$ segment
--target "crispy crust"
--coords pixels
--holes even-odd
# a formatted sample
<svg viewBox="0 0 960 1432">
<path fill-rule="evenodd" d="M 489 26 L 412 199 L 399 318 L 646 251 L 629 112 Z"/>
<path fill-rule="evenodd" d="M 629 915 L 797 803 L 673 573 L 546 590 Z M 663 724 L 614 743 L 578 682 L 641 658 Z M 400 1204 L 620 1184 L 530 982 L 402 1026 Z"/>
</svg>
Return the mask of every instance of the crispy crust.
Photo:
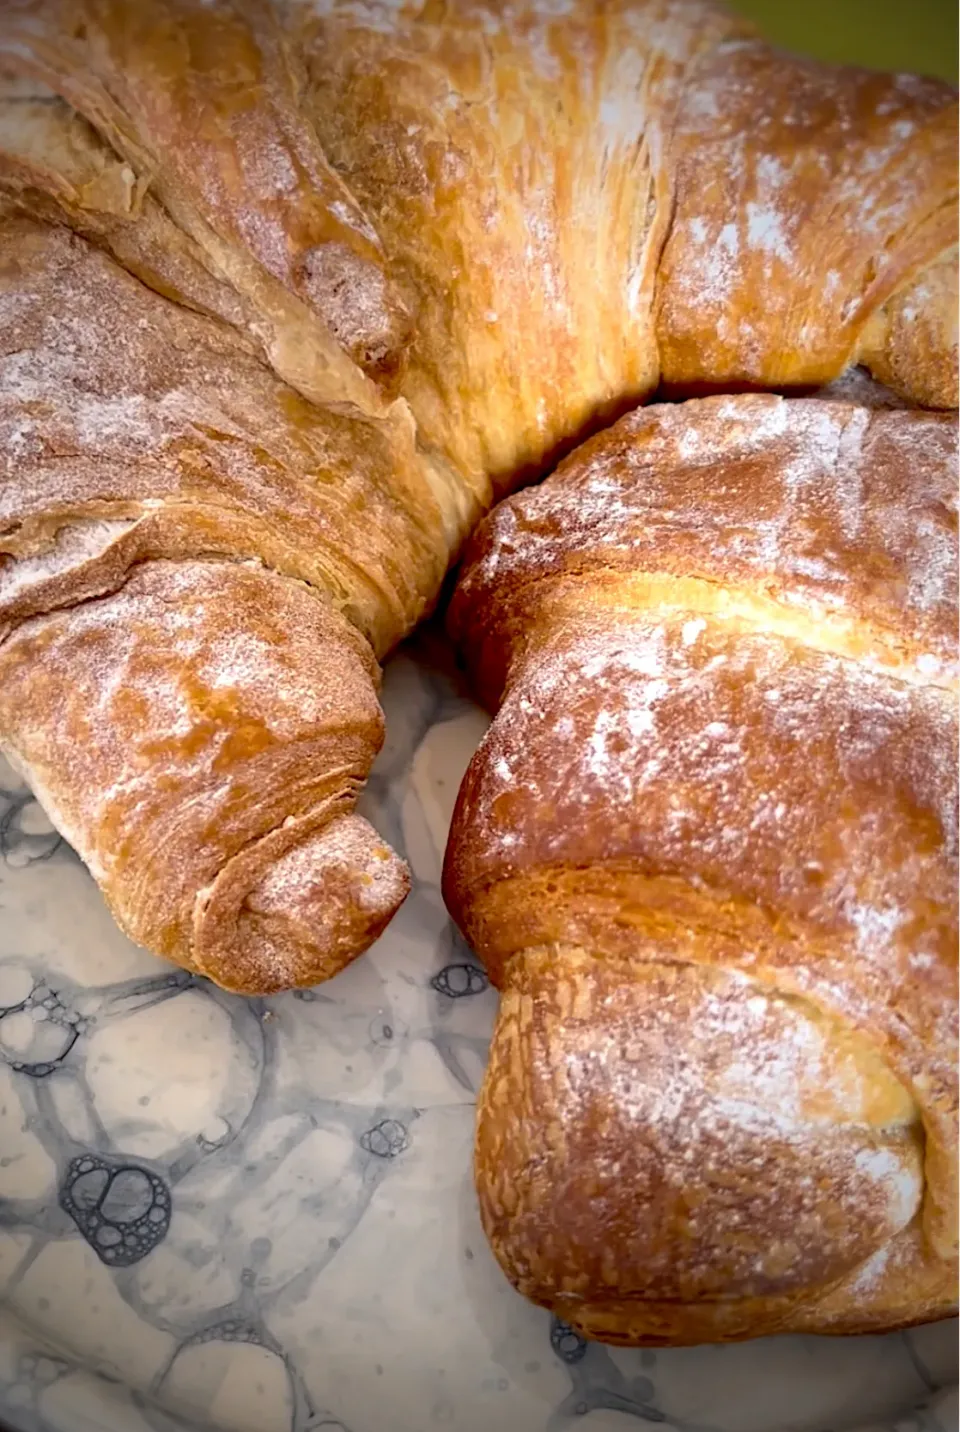
<svg viewBox="0 0 960 1432">
<path fill-rule="evenodd" d="M 658 269 L 657 320 L 663 383 L 680 390 L 818 386 L 858 358 L 917 402 L 950 409 L 957 405 L 956 308 L 957 115 L 954 89 L 943 82 L 850 69 L 836 70 L 779 53 L 763 42 L 747 40 L 713 49 L 694 72 L 671 144 L 675 207 L 671 228 Z M 936 293 L 925 277 L 939 263 Z M 911 323 L 919 322 L 920 344 L 911 343 Z M 904 332 L 900 321 L 905 307 L 911 313 Z M 874 176 L 865 194 L 864 175 Z"/>
<path fill-rule="evenodd" d="M 823 401 L 746 396 L 651 408 L 626 419 L 578 453 L 541 487 L 501 505 L 474 539 L 450 618 L 483 694 L 500 710 L 463 780 L 443 873 L 447 904 L 504 994 L 478 1123 L 477 1174 L 483 1220 L 502 1265 L 521 1289 L 591 1335 L 622 1342 L 698 1342 L 787 1330 L 860 1331 L 938 1316 L 953 1308 L 956 1290 L 956 1127 L 957 829 L 955 420 Z"/>
<path fill-rule="evenodd" d="M 950 90 L 927 82 L 883 82 L 781 59 L 709 0 L 573 0 L 561 18 L 530 0 L 454 0 L 442 6 L 291 0 L 9 0 L 0 27 L 0 285 L 4 364 L 0 402 L 5 464 L 0 504 L 0 641 L 26 622 L 121 596 L 142 563 L 253 560 L 351 624 L 379 659 L 429 610 L 468 531 L 496 495 L 542 473 L 584 436 L 671 381 L 790 383 L 835 378 L 858 357 L 908 399 L 937 405 L 951 392 L 956 359 L 949 250 L 956 203 Z M 329 848 L 315 835 L 316 891 L 305 893 L 305 855 L 264 887 L 235 941 L 245 988 L 256 989 L 255 929 L 281 944 L 298 981 L 360 952 L 375 926 L 349 912 L 328 928 L 320 887 L 367 888 L 370 848 L 351 824 Z M 729 299 L 737 330 L 717 347 L 700 235 L 720 241 L 733 224 L 744 229 Z M 28 767 L 52 809 L 70 805 L 71 771 Z M 787 261 L 770 261 L 768 228 L 750 240 L 761 201 L 793 244 Z M 182 924 L 174 956 L 192 964 L 201 946 Z M 704 189 L 698 154 L 711 142 L 719 181 Z M 807 163 L 786 176 L 781 159 L 800 137 Z M 771 87 L 797 96 L 799 120 L 769 101 Z M 333 643 L 326 678 L 336 687 L 346 659 Z M 763 343 L 754 332 L 759 286 L 766 288 Z M 89 844 L 80 853 L 94 861 L 99 831 L 79 820 Z M 826 279 L 820 250 L 842 230 Z M 152 941 L 152 925 L 130 919 L 131 934 Z M 271 989 L 278 977 L 273 956 L 261 974 Z M 94 752 L 84 777 L 97 798 Z M 704 353 L 704 371 L 689 369 L 690 351 Z M 756 188 L 779 175 L 776 195 Z"/>
<path fill-rule="evenodd" d="M 260 994 L 328 978 L 376 936 L 410 888 L 405 865 L 350 808 L 384 735 L 376 691 L 377 670 L 368 646 L 347 622 L 306 588 L 254 565 L 183 560 L 140 565 L 117 592 L 26 621 L 0 649 L 0 724 L 5 752 L 28 776 L 59 828 L 84 855 L 123 930 L 167 957 L 240 992 Z M 318 906 L 324 907 L 324 924 L 311 925 Z"/>
</svg>

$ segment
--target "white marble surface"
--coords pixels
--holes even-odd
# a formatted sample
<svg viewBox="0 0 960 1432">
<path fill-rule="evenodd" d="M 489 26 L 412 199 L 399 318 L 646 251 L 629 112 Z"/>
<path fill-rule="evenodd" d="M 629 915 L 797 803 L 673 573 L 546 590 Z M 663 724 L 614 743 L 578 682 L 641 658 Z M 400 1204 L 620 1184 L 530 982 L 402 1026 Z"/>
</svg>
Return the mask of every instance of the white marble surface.
<svg viewBox="0 0 960 1432">
<path fill-rule="evenodd" d="M 330 984 L 299 995 L 245 1002 L 157 962 L 118 935 L 90 878 L 10 772 L 0 771 L 0 1419 L 16 1432 L 485 1432 L 623 1432 L 641 1422 L 685 1432 L 946 1432 L 957 1427 L 955 1323 L 884 1338 L 775 1340 L 724 1349 L 627 1352 L 588 1345 L 514 1294 L 493 1263 L 478 1225 L 470 1173 L 473 1108 L 496 1000 L 483 974 L 446 919 L 437 885 L 446 828 L 460 775 L 485 722 L 426 657 L 422 643 L 391 662 L 385 686 L 389 736 L 362 807 L 414 867 L 415 891 L 375 950 Z"/>
</svg>

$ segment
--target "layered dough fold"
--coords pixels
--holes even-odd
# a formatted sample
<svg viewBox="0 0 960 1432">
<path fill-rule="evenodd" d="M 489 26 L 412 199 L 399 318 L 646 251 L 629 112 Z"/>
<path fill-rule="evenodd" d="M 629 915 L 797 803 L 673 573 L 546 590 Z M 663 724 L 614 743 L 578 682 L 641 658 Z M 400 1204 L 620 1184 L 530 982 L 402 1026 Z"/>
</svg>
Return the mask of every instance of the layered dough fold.
<svg viewBox="0 0 960 1432">
<path fill-rule="evenodd" d="M 384 733 L 370 649 L 346 620 L 302 585 L 252 564 L 185 560 L 142 562 L 118 591 L 25 622 L 0 649 L 0 715 L 6 752 L 29 780 L 60 830 L 80 852 L 104 891 L 118 924 L 135 940 L 235 991 L 263 993 L 317 982 L 334 973 L 379 934 L 410 886 L 406 867 L 352 808 Z"/>
<path fill-rule="evenodd" d="M 315 793 L 348 782 L 312 832 L 315 890 L 304 845 L 285 878 L 251 873 L 231 974 L 225 934 L 213 977 L 251 990 L 320 977 L 360 950 L 402 893 L 401 877 L 380 886 L 375 920 L 363 904 L 372 838 L 331 822 L 349 809 L 377 748 L 369 721 L 378 661 L 431 609 L 468 533 L 496 497 L 545 472 L 581 439 L 667 384 L 680 393 L 721 386 L 803 387 L 836 379 L 855 362 L 868 366 L 908 402 L 947 407 L 956 401 L 955 96 L 945 84 L 829 70 L 781 57 L 709 0 L 575 0 L 563 6 L 459 0 L 440 6 L 344 0 L 10 0 L 0 27 L 0 655 L 13 690 L 0 735 L 55 817 L 79 801 L 56 693 L 32 632 L 67 634 L 173 566 L 229 581 L 210 564 L 259 564 L 264 590 L 326 631 L 322 674 L 294 631 L 278 627 L 235 717 L 218 705 L 223 733 L 285 663 L 331 692 L 357 660 L 371 683 L 304 778 Z M 124 857 L 109 858 L 112 805 L 93 777 L 103 753 L 88 730 L 86 813 L 75 808 L 70 829 L 116 909 L 126 908 Z M 200 855 L 173 939 L 128 907 L 124 928 L 198 969 L 202 939 L 186 931 L 213 878 Z M 271 793 L 249 790 L 245 840 L 272 841 Z M 110 656 L 132 674 L 154 641 L 175 666 L 179 640 L 145 624 L 142 650 Z M 236 630 L 250 577 L 235 575 L 237 605 L 210 597 L 226 630 Z M 130 724 L 116 770 L 141 769 L 141 734 Z M 186 707 L 157 709 L 143 691 L 142 722 L 187 722 Z M 167 877 L 157 861 L 136 903 L 145 913 Z M 234 778 L 222 751 L 217 764 L 225 800 Z M 224 890 L 241 854 L 224 846 Z"/>
</svg>

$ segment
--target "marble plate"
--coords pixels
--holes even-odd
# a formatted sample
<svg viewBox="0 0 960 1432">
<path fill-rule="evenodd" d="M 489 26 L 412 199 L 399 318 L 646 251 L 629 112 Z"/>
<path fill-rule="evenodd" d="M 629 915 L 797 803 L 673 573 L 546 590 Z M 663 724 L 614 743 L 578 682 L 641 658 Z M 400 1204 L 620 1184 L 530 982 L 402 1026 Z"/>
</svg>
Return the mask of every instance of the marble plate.
<svg viewBox="0 0 960 1432">
<path fill-rule="evenodd" d="M 0 1415 L 14 1432 L 485 1432 L 621 1432 L 644 1422 L 683 1432 L 946 1432 L 957 1427 L 955 1323 L 901 1335 L 847 1340 L 781 1339 L 721 1349 L 629 1353 L 590 1345 L 513 1294 L 492 1260 L 479 1228 L 470 1175 L 473 1108 L 495 1004 L 484 974 L 445 916 L 438 886 L 445 831 L 460 776 L 485 720 L 458 690 L 430 635 L 392 661 L 384 684 L 389 738 L 362 804 L 414 868 L 416 888 L 389 931 L 371 953 L 326 987 L 267 1000 L 243 1001 L 157 962 L 118 935 L 87 873 L 9 771 L 0 776 Z"/>
</svg>

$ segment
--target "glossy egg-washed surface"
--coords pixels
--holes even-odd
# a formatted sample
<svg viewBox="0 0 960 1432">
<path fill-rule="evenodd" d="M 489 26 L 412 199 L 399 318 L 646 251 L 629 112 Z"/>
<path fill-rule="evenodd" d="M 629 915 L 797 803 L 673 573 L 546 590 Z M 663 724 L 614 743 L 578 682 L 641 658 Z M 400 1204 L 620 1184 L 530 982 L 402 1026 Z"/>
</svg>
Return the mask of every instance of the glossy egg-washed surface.
<svg viewBox="0 0 960 1432">
<path fill-rule="evenodd" d="M 450 615 L 454 631 L 495 718 L 462 784 L 447 854 L 445 889 L 450 909 L 504 994 L 479 1113 L 476 1169 L 485 1228 L 515 1285 L 591 1335 L 627 1342 L 693 1342 L 793 1329 L 845 1332 L 900 1325 L 951 1311 L 956 1299 L 957 655 L 956 418 L 821 400 L 749 395 L 639 410 L 587 444 L 540 487 L 503 503 L 474 536 Z"/>
</svg>

